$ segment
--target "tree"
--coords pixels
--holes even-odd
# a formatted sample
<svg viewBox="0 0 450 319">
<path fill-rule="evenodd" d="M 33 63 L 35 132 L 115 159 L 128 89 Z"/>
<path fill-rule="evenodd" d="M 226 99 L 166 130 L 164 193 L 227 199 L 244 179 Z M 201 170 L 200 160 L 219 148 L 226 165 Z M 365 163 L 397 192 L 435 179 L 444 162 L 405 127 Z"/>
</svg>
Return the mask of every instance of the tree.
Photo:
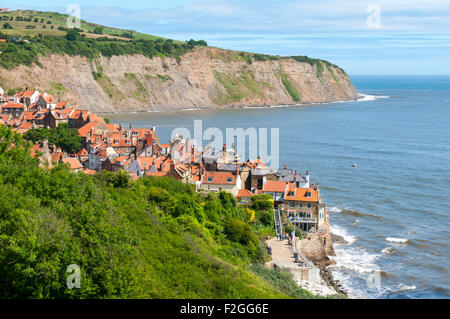
<svg viewBox="0 0 450 319">
<path fill-rule="evenodd" d="M 24 138 L 33 142 L 33 143 L 40 142 L 46 140 L 50 143 L 62 148 L 62 150 L 70 154 L 72 154 L 80 150 L 82 146 L 82 139 L 79 135 L 77 130 L 69 127 L 67 123 L 62 123 L 58 127 L 50 129 L 43 128 L 31 129 L 24 134 Z"/>
<path fill-rule="evenodd" d="M 78 40 L 79 35 L 78 31 L 74 29 L 70 29 L 67 33 L 66 35 L 66 39 L 70 41 L 74 41 Z"/>
<path fill-rule="evenodd" d="M 94 29 L 94 33 L 97 34 L 103 34 L 103 27 L 95 27 Z"/>
<path fill-rule="evenodd" d="M 13 27 L 7 22 L 3 24 L 3 28 L 6 29 L 13 29 Z"/>
</svg>

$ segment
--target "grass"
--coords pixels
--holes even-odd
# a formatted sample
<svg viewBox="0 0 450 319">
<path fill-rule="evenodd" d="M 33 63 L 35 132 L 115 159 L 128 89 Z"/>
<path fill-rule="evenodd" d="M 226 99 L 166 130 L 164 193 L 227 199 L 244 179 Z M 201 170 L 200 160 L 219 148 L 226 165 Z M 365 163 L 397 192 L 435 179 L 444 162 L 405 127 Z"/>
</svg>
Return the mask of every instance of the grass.
<svg viewBox="0 0 450 319">
<path fill-rule="evenodd" d="M 288 75 L 280 70 L 280 75 L 282 82 L 290 96 L 292 97 L 293 101 L 298 102 L 302 101 L 301 100 L 301 97 L 299 93 L 295 87 L 292 84 L 290 80 Z"/>
<path fill-rule="evenodd" d="M 60 96 L 69 89 L 62 84 L 57 82 L 50 82 L 50 86 L 49 93 L 56 96 Z"/>
<path fill-rule="evenodd" d="M 163 82 L 167 82 L 168 81 L 173 79 L 170 76 L 166 75 L 157 74 L 157 78 Z"/>
<path fill-rule="evenodd" d="M 321 62 L 318 62 L 316 65 L 316 74 L 317 78 L 319 78 L 320 79 L 323 75 L 323 70 L 324 72 L 323 66 Z"/>
<path fill-rule="evenodd" d="M 134 93 L 134 97 L 135 97 L 140 101 L 144 103 L 145 101 L 145 97 L 149 96 L 148 95 L 148 92 L 145 87 L 140 81 L 134 73 L 125 73 L 125 78 L 130 81 L 132 81 L 135 86 L 136 86 L 136 90 Z"/>
<path fill-rule="evenodd" d="M 2 32 L 22 36 L 34 36 L 39 34 L 57 36 L 65 35 L 65 31 L 58 30 L 58 27 L 66 27 L 69 15 L 56 12 L 47 12 L 32 10 L 17 10 L 6 13 L 0 14 L 0 17 L 6 16 L 9 17 L 13 17 L 12 21 L 4 21 L 10 23 L 13 27 L 13 29 L 9 30 L 2 29 Z M 85 31 L 87 37 L 96 37 L 99 35 L 92 33 L 97 26 L 103 28 L 103 36 L 112 37 L 117 35 L 121 35 L 124 31 L 131 32 L 136 40 L 142 39 L 147 40 L 166 39 L 158 36 L 137 32 L 133 30 L 127 30 L 104 26 L 82 20 L 80 22 L 80 28 Z M 27 18 L 32 17 L 32 21 L 17 21 L 15 17 L 20 17 Z M 32 25 L 36 27 L 35 29 L 26 29 L 26 25 Z M 38 18 L 38 23 L 33 20 Z M 48 20 L 52 23 L 47 24 Z M 52 25 L 54 29 L 50 29 Z M 121 37 L 119 36 L 119 38 L 128 39 Z M 44 21 L 41 23 L 42 18 Z"/>
<path fill-rule="evenodd" d="M 254 74 L 250 71 L 242 70 L 239 76 L 236 76 L 223 73 L 214 70 L 213 72 L 216 79 L 223 87 L 225 89 L 225 93 L 219 92 L 213 97 L 216 102 L 220 104 L 223 104 L 231 102 L 237 102 L 245 98 L 254 97 L 264 97 L 263 88 L 270 86 L 267 83 L 258 81 L 255 79 Z M 215 91 L 219 91 L 218 89 Z"/>
</svg>

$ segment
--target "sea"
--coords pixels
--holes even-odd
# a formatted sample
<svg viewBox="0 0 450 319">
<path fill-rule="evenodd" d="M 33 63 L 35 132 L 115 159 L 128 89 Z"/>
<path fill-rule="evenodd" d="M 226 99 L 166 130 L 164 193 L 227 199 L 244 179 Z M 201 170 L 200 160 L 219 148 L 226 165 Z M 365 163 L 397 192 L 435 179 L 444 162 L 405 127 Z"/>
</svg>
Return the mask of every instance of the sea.
<svg viewBox="0 0 450 319">
<path fill-rule="evenodd" d="M 337 263 L 329 268 L 352 298 L 450 298 L 450 76 L 350 76 L 360 96 L 358 100 L 323 104 L 242 108 L 238 109 L 203 110 L 115 114 L 105 115 L 111 122 L 134 127 L 156 127 L 160 143 L 167 143 L 176 128 L 187 128 L 193 132 L 194 120 L 202 120 L 203 130 L 212 127 L 221 129 L 225 135 L 226 128 L 269 128 L 279 128 L 279 165 L 296 169 L 303 174 L 308 170 L 313 183 L 319 182 L 322 198 L 329 208 L 331 229 L 333 233 L 344 237 L 348 244 L 335 246 L 336 256 L 331 258 Z"/>
</svg>

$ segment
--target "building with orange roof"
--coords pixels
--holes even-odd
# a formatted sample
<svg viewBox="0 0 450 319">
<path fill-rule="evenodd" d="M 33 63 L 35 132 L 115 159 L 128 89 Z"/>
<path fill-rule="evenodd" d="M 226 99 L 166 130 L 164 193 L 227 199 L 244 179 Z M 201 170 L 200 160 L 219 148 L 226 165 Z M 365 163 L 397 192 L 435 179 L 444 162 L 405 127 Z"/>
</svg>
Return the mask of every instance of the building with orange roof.
<svg viewBox="0 0 450 319">
<path fill-rule="evenodd" d="M 254 194 L 248 190 L 244 189 L 240 189 L 242 190 L 239 190 L 236 197 L 237 197 L 237 200 L 238 204 L 243 205 L 247 205 L 251 204 L 251 198 L 256 195 Z"/>
<path fill-rule="evenodd" d="M 326 210 L 326 205 L 322 205 L 322 200 L 320 196 L 320 192 L 319 185 L 312 184 L 310 188 L 299 188 L 293 183 L 288 183 L 284 195 L 284 199 L 283 203 L 279 205 L 280 209 L 286 216 L 290 222 L 298 227 L 305 232 L 322 230 L 327 227 L 329 218 L 328 213 Z"/>
<path fill-rule="evenodd" d="M 84 174 L 91 175 L 95 174 L 97 172 L 96 170 L 88 169 L 83 169 L 82 171 Z"/>
<path fill-rule="evenodd" d="M 238 192 L 241 188 L 241 181 L 238 168 L 235 172 L 223 171 L 205 171 L 201 179 L 200 190 L 217 192 L 224 191 L 231 193 L 236 197 Z"/>
<path fill-rule="evenodd" d="M 61 161 L 68 165 L 69 169 L 74 172 L 78 172 L 82 170 L 83 168 L 82 164 L 81 164 L 77 158 L 69 157 L 65 158 L 64 157 Z"/>
<path fill-rule="evenodd" d="M 263 189 L 262 190 L 263 194 L 266 194 L 271 195 L 276 205 L 282 202 L 283 202 L 284 198 L 285 192 L 288 186 L 288 182 L 282 181 L 275 181 L 269 180 L 263 185 Z"/>
<path fill-rule="evenodd" d="M 23 104 L 11 101 L 10 101 L 7 103 L 2 105 L 2 113 L 11 115 L 11 117 L 15 118 L 19 118 L 25 110 Z"/>
</svg>

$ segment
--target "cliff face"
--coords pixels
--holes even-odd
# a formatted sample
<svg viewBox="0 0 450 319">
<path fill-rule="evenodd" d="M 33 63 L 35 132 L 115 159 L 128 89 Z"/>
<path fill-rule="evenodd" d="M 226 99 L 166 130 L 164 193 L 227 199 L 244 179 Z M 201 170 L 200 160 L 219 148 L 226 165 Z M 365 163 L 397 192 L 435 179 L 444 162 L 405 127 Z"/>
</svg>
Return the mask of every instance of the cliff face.
<svg viewBox="0 0 450 319">
<path fill-rule="evenodd" d="M 20 66 L 12 70 L 0 70 L 0 86 L 12 88 L 29 86 L 50 92 L 63 99 L 69 100 L 72 105 L 98 112 L 111 112 L 171 110 L 179 109 L 255 106 L 324 102 L 355 99 L 357 94 L 347 75 L 341 69 L 323 63 L 312 65 L 290 59 L 267 61 L 248 61 L 236 52 L 212 48 L 202 48 L 186 54 L 179 59 L 155 57 L 151 59 L 141 55 L 101 57 L 89 62 L 87 58 L 55 55 L 40 58 L 41 67 L 35 65 L 31 67 Z"/>
</svg>

